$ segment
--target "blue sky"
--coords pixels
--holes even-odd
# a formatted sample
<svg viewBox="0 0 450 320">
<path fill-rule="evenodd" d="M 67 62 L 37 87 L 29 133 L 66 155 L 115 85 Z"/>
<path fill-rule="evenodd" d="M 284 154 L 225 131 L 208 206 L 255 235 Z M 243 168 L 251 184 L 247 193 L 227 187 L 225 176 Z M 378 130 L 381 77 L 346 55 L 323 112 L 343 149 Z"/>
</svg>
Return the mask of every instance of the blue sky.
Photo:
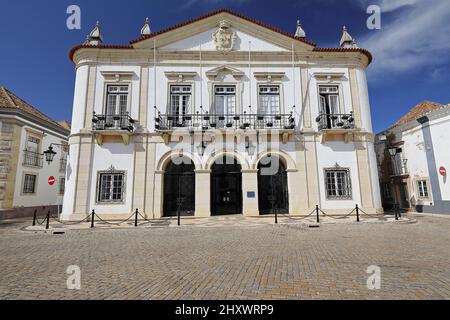
<svg viewBox="0 0 450 320">
<path fill-rule="evenodd" d="M 74 67 L 67 57 L 69 50 L 77 44 L 83 42 L 97 20 L 100 20 L 105 43 L 112 44 L 126 44 L 137 37 L 146 17 L 150 17 L 152 30 L 156 31 L 191 18 L 225 7 L 290 32 L 295 32 L 296 19 L 300 19 L 309 39 L 322 47 L 336 46 L 340 38 L 342 26 L 346 25 L 361 47 L 369 48 L 374 55 L 374 62 L 369 69 L 368 73 L 374 128 L 378 132 L 389 126 L 421 100 L 430 100 L 442 103 L 450 103 L 450 1 L 446 0 L 240 0 L 130 0 L 126 1 L 110 0 L 89 1 L 85 0 L 46 0 L 34 1 L 16 0 L 3 2 L 0 14 L 0 83 L 56 120 L 71 119 L 74 84 Z M 369 30 L 366 26 L 367 15 L 366 10 L 370 4 L 378 4 L 382 9 L 382 30 Z M 68 30 L 66 26 L 66 8 L 73 3 L 81 7 L 82 30 Z"/>
</svg>

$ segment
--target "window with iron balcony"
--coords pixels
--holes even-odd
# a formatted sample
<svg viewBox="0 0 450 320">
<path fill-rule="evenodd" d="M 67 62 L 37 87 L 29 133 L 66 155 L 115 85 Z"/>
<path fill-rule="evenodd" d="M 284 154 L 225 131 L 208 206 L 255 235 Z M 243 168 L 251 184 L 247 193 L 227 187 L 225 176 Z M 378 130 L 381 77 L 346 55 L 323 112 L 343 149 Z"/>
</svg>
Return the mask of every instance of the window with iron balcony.
<svg viewBox="0 0 450 320">
<path fill-rule="evenodd" d="M 279 86 L 260 86 L 259 93 L 260 102 L 257 113 L 249 113 L 245 112 L 238 114 L 236 111 L 236 87 L 233 85 L 217 85 L 214 89 L 214 108 L 213 112 L 192 112 L 192 91 L 191 86 L 181 85 L 171 86 L 169 114 L 163 114 L 159 112 L 155 121 L 155 127 L 156 131 L 172 131 L 181 128 L 186 128 L 193 131 L 198 130 L 204 131 L 218 129 L 242 129 L 240 130 L 253 129 L 259 130 L 266 129 L 271 129 L 294 130 L 296 126 L 293 114 L 280 114 L 280 90 Z"/>
</svg>

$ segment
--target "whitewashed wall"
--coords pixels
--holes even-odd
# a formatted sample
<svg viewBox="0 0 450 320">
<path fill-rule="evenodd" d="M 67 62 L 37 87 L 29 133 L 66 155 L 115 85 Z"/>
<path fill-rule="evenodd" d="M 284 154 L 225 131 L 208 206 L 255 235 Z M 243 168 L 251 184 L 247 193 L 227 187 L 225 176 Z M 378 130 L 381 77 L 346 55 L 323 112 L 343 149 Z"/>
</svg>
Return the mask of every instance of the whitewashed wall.
<svg viewBox="0 0 450 320">
<path fill-rule="evenodd" d="M 14 207 L 30 207 L 37 206 L 62 205 L 63 201 L 63 196 L 59 195 L 59 185 L 60 179 L 65 177 L 65 173 L 60 172 L 60 163 L 61 149 L 55 146 L 54 150 L 58 154 L 54 157 L 54 161 L 50 165 L 46 162 L 44 157 L 42 168 L 36 168 L 23 165 L 24 157 L 24 150 L 26 149 L 27 133 L 27 128 L 36 132 L 45 132 L 44 136 L 41 142 L 41 153 L 48 149 L 51 143 L 60 144 L 64 141 L 67 142 L 67 138 L 42 126 L 30 123 L 23 119 L 22 121 L 29 124 L 22 127 L 19 157 L 16 175 L 16 180 L 13 204 Z M 23 194 L 23 182 L 25 173 L 36 174 L 37 176 L 36 192 L 33 194 Z M 48 178 L 52 176 L 57 180 L 52 187 L 48 183 Z"/>
</svg>

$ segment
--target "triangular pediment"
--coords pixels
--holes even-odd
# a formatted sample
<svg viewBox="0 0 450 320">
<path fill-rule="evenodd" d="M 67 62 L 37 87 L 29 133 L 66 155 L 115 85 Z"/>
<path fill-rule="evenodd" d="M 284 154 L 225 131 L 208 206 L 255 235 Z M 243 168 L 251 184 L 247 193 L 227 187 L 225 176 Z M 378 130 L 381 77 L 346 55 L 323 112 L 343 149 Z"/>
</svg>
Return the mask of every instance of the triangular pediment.
<svg viewBox="0 0 450 320">
<path fill-rule="evenodd" d="M 211 69 L 205 72 L 208 77 L 215 77 L 219 75 L 221 73 L 228 73 L 235 77 L 241 77 L 245 75 L 246 74 L 242 71 L 236 68 L 226 65 L 222 65 L 222 66 Z"/>
<path fill-rule="evenodd" d="M 177 51 L 196 51 L 200 50 L 207 51 L 245 51 L 276 52 L 284 52 L 291 51 L 293 44 L 296 51 L 312 51 L 316 45 L 306 40 L 299 38 L 282 31 L 263 24 L 246 17 L 241 16 L 227 10 L 222 10 L 215 13 L 202 17 L 187 22 L 147 36 L 132 42 L 133 47 L 140 49 L 153 49 L 155 44 L 158 50 Z"/>
</svg>

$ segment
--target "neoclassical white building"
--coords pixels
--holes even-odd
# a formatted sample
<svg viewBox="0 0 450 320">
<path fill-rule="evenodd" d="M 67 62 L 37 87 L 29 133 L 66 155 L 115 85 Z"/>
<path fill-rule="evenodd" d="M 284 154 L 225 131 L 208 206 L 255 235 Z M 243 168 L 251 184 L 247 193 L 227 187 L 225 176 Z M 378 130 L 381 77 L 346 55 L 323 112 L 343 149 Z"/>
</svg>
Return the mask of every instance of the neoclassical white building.
<svg viewBox="0 0 450 320">
<path fill-rule="evenodd" d="M 339 48 L 320 48 L 305 38 L 305 33 L 299 23 L 295 34 L 290 34 L 225 9 L 152 33 L 148 20 L 142 29 L 140 38 L 127 45 L 104 45 L 98 23 L 84 44 L 71 49 L 70 57 L 76 66 L 76 79 L 70 149 L 63 217 L 68 220 L 82 219 L 94 209 L 103 217 L 111 219 L 125 218 L 137 208 L 149 219 L 176 215 L 178 211 L 187 216 L 206 217 L 213 215 L 236 214 L 255 216 L 276 212 L 294 215 L 308 215 L 317 205 L 330 214 L 349 213 L 357 204 L 370 214 L 382 212 L 367 84 L 365 71 L 373 59 L 368 51 L 358 48 L 345 27 Z"/>
</svg>

